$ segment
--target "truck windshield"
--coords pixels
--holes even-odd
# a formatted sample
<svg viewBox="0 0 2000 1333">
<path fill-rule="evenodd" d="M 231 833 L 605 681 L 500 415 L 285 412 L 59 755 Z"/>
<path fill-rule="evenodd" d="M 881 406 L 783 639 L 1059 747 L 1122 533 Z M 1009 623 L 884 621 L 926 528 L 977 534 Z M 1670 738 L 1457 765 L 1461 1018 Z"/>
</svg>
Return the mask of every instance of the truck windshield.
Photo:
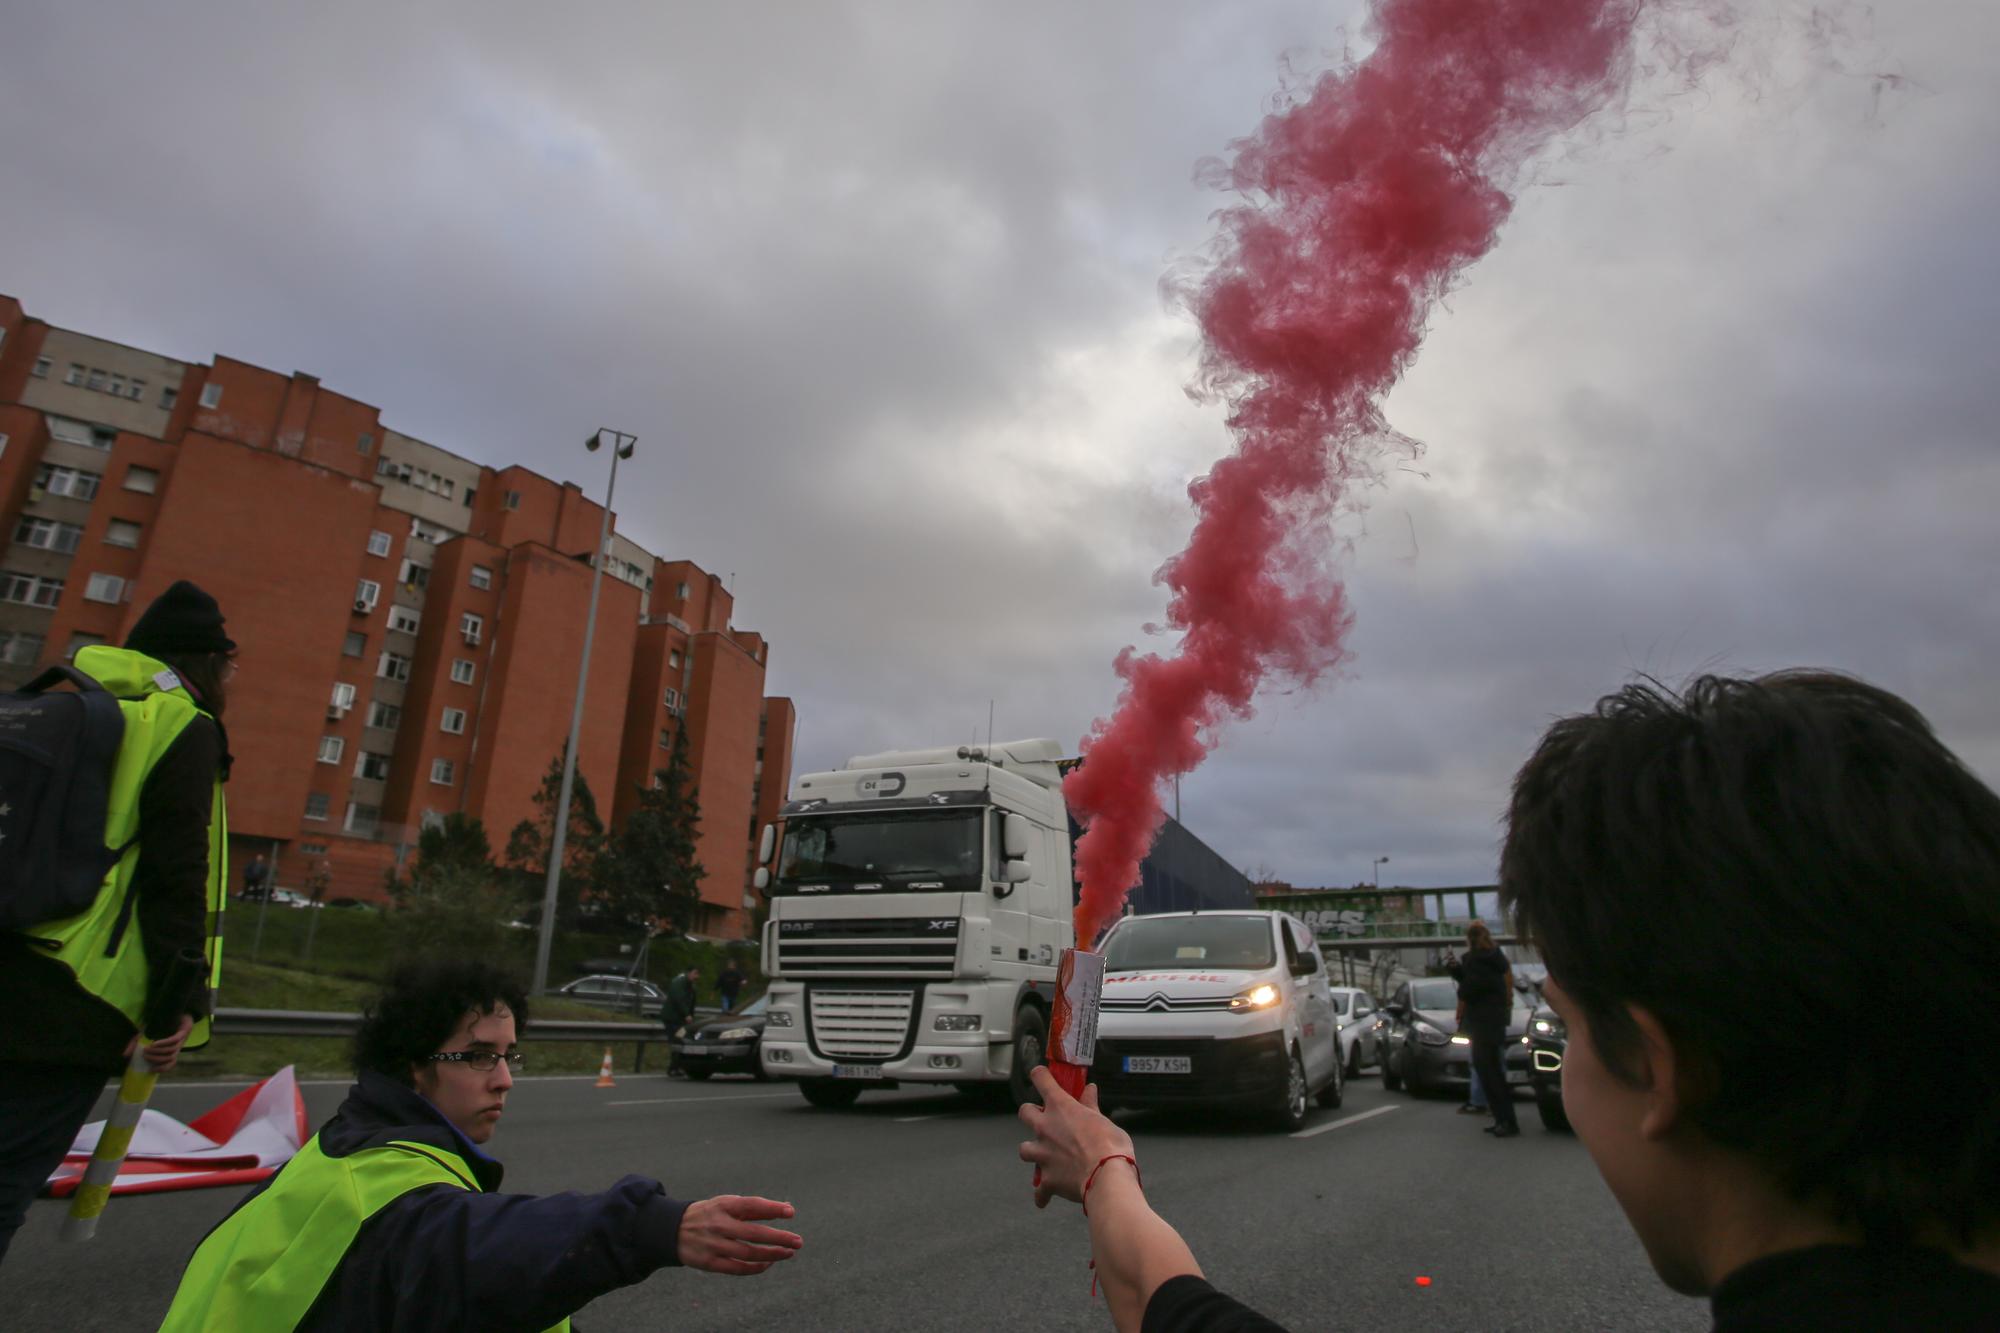
<svg viewBox="0 0 2000 1333">
<path fill-rule="evenodd" d="M 774 890 L 781 893 L 851 890 L 870 887 L 908 889 L 921 887 L 949 891 L 976 891 L 982 884 L 982 812 L 976 808 L 795 817 L 788 819 Z"/>
<path fill-rule="evenodd" d="M 1135 918 L 1120 922 L 1104 946 L 1106 972 L 1161 969 L 1260 970 L 1274 965 L 1274 949 L 1270 920 L 1262 916 L 1210 916 Z"/>
</svg>

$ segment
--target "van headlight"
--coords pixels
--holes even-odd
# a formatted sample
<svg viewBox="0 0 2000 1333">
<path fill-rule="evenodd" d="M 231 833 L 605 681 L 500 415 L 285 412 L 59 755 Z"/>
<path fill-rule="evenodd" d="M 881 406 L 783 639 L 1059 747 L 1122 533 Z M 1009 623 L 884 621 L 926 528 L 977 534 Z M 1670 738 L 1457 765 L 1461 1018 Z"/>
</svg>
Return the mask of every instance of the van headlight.
<svg viewBox="0 0 2000 1333">
<path fill-rule="evenodd" d="M 1265 983 L 1232 997 L 1229 1003 L 1230 1012 L 1243 1012 L 1266 1009 L 1276 1004 L 1279 998 L 1279 993 L 1273 985 Z"/>
</svg>

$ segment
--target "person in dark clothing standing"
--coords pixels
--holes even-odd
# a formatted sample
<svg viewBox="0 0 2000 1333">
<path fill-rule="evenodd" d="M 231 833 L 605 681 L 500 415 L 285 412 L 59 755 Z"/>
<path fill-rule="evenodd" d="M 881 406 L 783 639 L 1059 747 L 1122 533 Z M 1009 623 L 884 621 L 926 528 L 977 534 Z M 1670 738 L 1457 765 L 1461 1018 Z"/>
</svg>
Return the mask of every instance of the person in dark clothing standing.
<svg viewBox="0 0 2000 1333">
<path fill-rule="evenodd" d="M 1473 921 L 1467 929 L 1468 953 L 1449 964 L 1449 973 L 1459 984 L 1459 996 L 1464 1012 L 1463 1027 L 1471 1039 L 1472 1063 L 1495 1122 L 1487 1131 L 1500 1138 L 1519 1136 L 1519 1126 L 1504 1069 L 1504 1055 L 1514 991 L 1511 964 L 1494 942 L 1490 931 L 1483 922 Z"/>
<path fill-rule="evenodd" d="M 0 935 L 0 1036 L 0 1260 L 33 1199 L 74 1141 L 108 1079 L 117 1076 L 144 1036 L 147 1061 L 158 1071 L 173 1069 L 181 1049 L 203 1046 L 220 949 L 210 927 L 227 901 L 226 820 L 222 793 L 230 762 L 222 720 L 236 649 L 215 599 L 183 580 L 157 598 L 134 625 L 122 649 L 101 644 L 79 650 L 73 664 L 118 696 L 126 725 L 113 772 L 105 841 L 109 848 L 137 841 L 109 872 L 92 905 L 79 915 Z"/>
<path fill-rule="evenodd" d="M 682 1029 L 694 1020 L 697 1006 L 697 990 L 700 974 L 699 966 L 691 965 L 669 981 L 661 1013 L 661 1021 L 669 1036 L 669 1077 L 684 1077 L 679 1061 L 678 1046 L 682 1038 Z"/>
<path fill-rule="evenodd" d="M 262 853 L 256 853 L 246 866 L 244 872 L 242 897 L 246 900 L 261 900 L 268 892 L 269 866 Z"/>
<path fill-rule="evenodd" d="M 725 963 L 717 977 L 717 986 L 722 1008 L 726 1012 L 734 1012 L 737 998 L 747 978 L 733 960 Z"/>
<path fill-rule="evenodd" d="M 764 1224 L 795 1215 L 790 1203 L 729 1194 L 690 1204 L 670 1199 L 657 1181 L 630 1174 L 602 1193 L 535 1196 L 498 1193 L 504 1168 L 483 1150 L 504 1115 L 528 1007 L 519 985 L 492 964 L 469 960 L 412 965 L 400 970 L 365 1018 L 354 1045 L 357 1081 L 333 1119 L 275 1176 L 251 1194 L 195 1249 L 162 1331 L 262 1329 L 567 1329 L 569 1316 L 600 1294 L 641 1281 L 661 1267 L 684 1266 L 740 1277 L 759 1274 L 798 1251 L 799 1236 Z"/>
<path fill-rule="evenodd" d="M 1833 672 L 1788 672 L 1747 680 L 1701 677 L 1678 697 L 1651 683 L 1631 686 L 1551 728 L 1515 780 L 1500 865 L 1500 904 L 1547 963 L 1542 995 L 1568 1026 L 1561 1085 L 1566 1114 L 1666 1285 L 1707 1297 L 1720 1333 L 1792 1328 L 1991 1330 L 2000 1305 L 2000 1066 L 1962 1057 L 1962 1031 L 1948 1024 L 1910 1025 L 1909 1014 L 2000 1013 L 2000 800 L 1940 742 L 1918 710 L 1890 693 Z M 1032 1135 L 1019 1154 L 1042 1169 L 1036 1204 L 1058 1197 L 1085 1202 L 1097 1276 L 1120 1331 L 1267 1330 L 1275 1325 L 1209 1285 L 1181 1237 L 1146 1204 L 1130 1136 L 1097 1111 L 1095 1088 L 1073 1100 L 1040 1068 L 1032 1076 L 1044 1105 L 1020 1111 Z"/>
</svg>

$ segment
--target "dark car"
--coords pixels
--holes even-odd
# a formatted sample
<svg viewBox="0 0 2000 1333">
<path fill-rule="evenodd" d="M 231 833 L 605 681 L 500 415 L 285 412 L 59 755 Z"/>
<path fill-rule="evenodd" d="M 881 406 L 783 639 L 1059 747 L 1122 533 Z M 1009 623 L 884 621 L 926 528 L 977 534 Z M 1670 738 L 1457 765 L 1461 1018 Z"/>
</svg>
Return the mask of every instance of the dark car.
<svg viewBox="0 0 2000 1333">
<path fill-rule="evenodd" d="M 1571 1132 L 1562 1097 L 1562 1067 L 1566 1050 L 1566 1026 L 1554 1010 L 1545 1006 L 1535 1011 L 1528 1026 L 1527 1041 L 1531 1064 L 1530 1077 L 1540 1117 L 1545 1128 L 1553 1132 Z"/>
<path fill-rule="evenodd" d="M 759 1079 L 767 1078 L 762 1066 L 759 1050 L 766 1023 L 767 996 L 762 996 L 735 1012 L 726 1014 L 693 1028 L 684 1040 L 669 1042 L 682 1070 L 692 1079 L 705 1079 L 716 1073 L 748 1073 Z"/>
<path fill-rule="evenodd" d="M 1381 1033 L 1379 1050 L 1384 1087 L 1392 1091 L 1406 1088 L 1413 1095 L 1447 1091 L 1462 1096 L 1470 1094 L 1471 1039 L 1456 1030 L 1457 984 L 1448 977 L 1417 978 L 1400 985 L 1383 1010 L 1388 1024 Z M 1530 1012 L 1518 996 L 1508 1027 L 1503 1064 L 1507 1074 L 1508 1092 L 1529 1083 L 1530 1059 L 1526 1038 Z"/>
</svg>

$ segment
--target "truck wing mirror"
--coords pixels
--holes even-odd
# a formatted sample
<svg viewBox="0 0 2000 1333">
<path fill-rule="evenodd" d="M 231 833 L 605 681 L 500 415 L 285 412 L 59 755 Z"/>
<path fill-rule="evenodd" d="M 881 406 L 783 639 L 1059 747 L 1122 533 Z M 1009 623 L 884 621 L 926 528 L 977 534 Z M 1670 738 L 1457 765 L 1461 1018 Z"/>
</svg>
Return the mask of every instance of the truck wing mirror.
<svg viewBox="0 0 2000 1333">
<path fill-rule="evenodd" d="M 761 865 L 769 862 L 775 849 L 775 826 L 767 823 L 763 828 L 759 845 L 758 860 Z"/>
<path fill-rule="evenodd" d="M 1016 859 L 1005 861 L 1000 879 L 1010 885 L 1026 882 L 1031 878 L 1031 868 L 1025 860 Z"/>
<path fill-rule="evenodd" d="M 1028 856 L 1031 833 L 1031 825 L 1023 815 L 1009 812 L 1003 818 L 1003 854 L 1008 861 L 1018 861 Z"/>
<path fill-rule="evenodd" d="M 768 869 L 760 865 L 753 874 L 753 888 L 760 892 L 766 891 L 770 883 L 770 873 Z"/>
</svg>

